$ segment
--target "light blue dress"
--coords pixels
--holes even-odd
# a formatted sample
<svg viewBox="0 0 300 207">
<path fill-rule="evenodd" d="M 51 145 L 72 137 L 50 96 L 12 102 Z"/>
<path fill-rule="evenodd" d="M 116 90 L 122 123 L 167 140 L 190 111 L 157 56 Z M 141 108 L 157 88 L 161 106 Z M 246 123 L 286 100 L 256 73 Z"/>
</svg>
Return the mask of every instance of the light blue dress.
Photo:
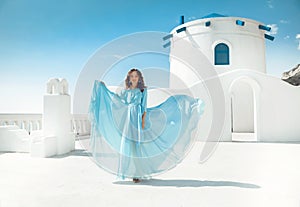
<svg viewBox="0 0 300 207">
<path fill-rule="evenodd" d="M 166 171 L 174 167 L 182 160 L 189 150 L 197 137 L 191 136 L 191 132 L 198 126 L 198 122 L 204 110 L 204 102 L 186 95 L 176 95 L 170 96 L 167 100 L 156 106 L 147 108 L 147 87 L 142 93 L 139 88 L 133 89 L 123 89 L 120 94 L 110 91 L 102 82 L 95 80 L 88 113 L 91 124 L 91 133 L 89 149 L 97 165 L 120 178 L 149 178 L 155 175 Z M 145 127 L 142 129 L 142 114 L 146 111 Z"/>
</svg>

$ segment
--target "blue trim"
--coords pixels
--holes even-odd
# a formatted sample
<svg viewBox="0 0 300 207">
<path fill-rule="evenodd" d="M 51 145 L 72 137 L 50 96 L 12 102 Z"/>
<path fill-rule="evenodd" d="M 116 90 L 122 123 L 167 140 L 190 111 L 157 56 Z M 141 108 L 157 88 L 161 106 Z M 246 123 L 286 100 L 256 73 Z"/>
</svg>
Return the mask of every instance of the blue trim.
<svg viewBox="0 0 300 207">
<path fill-rule="evenodd" d="M 245 22 L 241 20 L 236 20 L 236 25 L 243 26 L 245 25 Z"/>
<path fill-rule="evenodd" d="M 270 40 L 272 41 L 276 38 L 267 34 L 264 34 L 264 36 L 265 38 Z"/>
<path fill-rule="evenodd" d="M 186 27 L 182 27 L 182 28 L 176 30 L 177 33 L 179 33 L 183 31 L 186 31 Z"/>
<path fill-rule="evenodd" d="M 211 13 L 213 14 L 210 14 L 200 18 L 201 19 L 210 18 L 223 17 L 229 17 L 227 16 L 215 13 Z"/>
<path fill-rule="evenodd" d="M 162 46 L 165 47 L 163 48 L 169 47 L 171 43 L 170 41 Z"/>
<path fill-rule="evenodd" d="M 212 22 L 208 21 L 206 23 L 205 21 L 205 26 L 208 27 L 212 24 L 210 23 Z"/>
<path fill-rule="evenodd" d="M 184 24 L 184 17 L 183 14 L 180 18 L 180 24 Z"/>
<path fill-rule="evenodd" d="M 163 40 L 165 40 L 169 39 L 173 37 L 173 34 L 169 34 L 165 36 L 164 35 Z"/>
<path fill-rule="evenodd" d="M 259 25 L 258 28 L 263 30 L 270 31 L 271 29 L 271 27 L 268 27 L 264 25 Z"/>
</svg>

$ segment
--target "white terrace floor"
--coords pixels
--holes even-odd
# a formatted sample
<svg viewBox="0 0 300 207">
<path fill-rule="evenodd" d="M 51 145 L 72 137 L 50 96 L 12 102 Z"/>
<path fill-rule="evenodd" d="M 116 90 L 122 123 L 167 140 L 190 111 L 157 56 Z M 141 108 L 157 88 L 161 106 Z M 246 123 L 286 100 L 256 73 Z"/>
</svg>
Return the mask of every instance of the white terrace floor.
<svg viewBox="0 0 300 207">
<path fill-rule="evenodd" d="M 253 143 L 227 142 L 219 143 L 215 152 L 204 164 L 198 164 L 198 160 L 203 144 L 198 142 L 183 162 L 171 171 L 138 184 L 134 184 L 129 181 L 117 181 L 115 176 L 109 174 L 95 165 L 85 151 L 81 149 L 80 141 L 76 141 L 77 149 L 66 156 L 60 156 L 49 158 L 31 158 L 27 153 L 0 153 L 0 207 L 22 206 L 27 207 L 54 207 L 65 206 L 69 207 L 84 206 L 108 206 L 170 206 L 174 207 L 179 206 L 216 206 L 220 207 L 273 206 L 300 207 L 300 144 L 270 143 Z"/>
</svg>

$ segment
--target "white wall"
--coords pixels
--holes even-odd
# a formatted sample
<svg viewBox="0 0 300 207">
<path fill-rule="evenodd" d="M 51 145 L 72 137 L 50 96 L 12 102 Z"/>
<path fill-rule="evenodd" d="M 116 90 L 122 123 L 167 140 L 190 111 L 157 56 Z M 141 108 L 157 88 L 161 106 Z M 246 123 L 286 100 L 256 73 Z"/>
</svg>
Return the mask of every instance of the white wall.
<svg viewBox="0 0 300 207">
<path fill-rule="evenodd" d="M 213 131 L 219 130 L 220 134 L 220 139 L 224 141 L 231 141 L 232 137 L 231 128 L 233 127 L 235 132 L 254 132 L 255 136 L 258 141 L 300 141 L 300 128 L 297 123 L 297 120 L 300 115 L 300 89 L 285 82 L 280 79 L 266 74 L 265 57 L 265 31 L 258 28 L 261 23 L 250 19 L 235 17 L 221 17 L 219 18 L 212 18 L 195 20 L 178 26 L 170 32 L 174 35 L 171 39 L 170 54 L 170 88 L 178 88 L 190 90 L 197 97 L 203 99 L 206 104 L 206 108 L 199 131 L 199 135 L 200 139 L 206 138 Z M 227 44 L 230 49 L 230 65 L 224 66 L 214 66 L 214 46 L 221 42 Z M 214 99 L 213 95 L 219 90 L 220 97 L 224 95 L 225 99 Z M 236 20 L 246 21 L 244 26 L 236 25 Z M 177 34 L 176 30 L 186 26 L 186 30 Z M 207 21 L 212 22 L 209 27 L 204 26 Z M 215 129 L 219 124 L 223 124 L 223 128 Z M 222 86 L 221 89 L 216 86 L 220 82 Z M 221 109 L 225 109 L 225 115 L 223 114 Z M 237 113 L 232 115 L 232 111 Z M 219 140 L 216 136 L 214 140 Z"/>
<path fill-rule="evenodd" d="M 195 20 L 178 26 L 171 31 L 172 35 L 170 53 L 171 55 L 174 49 L 177 45 L 177 41 L 183 39 L 188 42 L 204 54 L 213 66 L 214 64 L 214 48 L 219 43 L 224 43 L 228 45 L 230 50 L 230 65 L 216 65 L 217 72 L 220 73 L 226 72 L 232 70 L 244 68 L 266 73 L 265 48 L 265 40 L 264 35 L 265 31 L 258 28 L 261 23 L 253 20 L 239 17 L 222 17 L 218 18 L 212 18 Z M 176 73 L 178 67 L 176 62 L 170 55 L 170 71 Z M 243 26 L 236 25 L 236 20 L 240 20 L 245 21 L 245 25 Z M 176 34 L 176 30 L 185 26 L 187 30 Z M 208 27 L 204 26 L 206 21 L 210 21 L 211 25 Z M 190 74 L 181 74 L 185 76 Z"/>
<path fill-rule="evenodd" d="M 250 70 L 235 70 L 221 75 L 220 78 L 223 84 L 225 96 L 230 98 L 230 95 L 234 81 L 242 78 L 247 79 L 254 92 L 254 130 L 257 135 L 257 141 L 300 141 L 300 128 L 298 122 L 298 117 L 300 117 L 300 92 L 299 88 L 291 85 L 278 78 L 268 75 Z M 228 140 L 231 129 L 227 123 L 222 140 Z M 230 119 L 231 114 L 230 107 L 230 101 L 226 102 L 227 119 Z"/>
<path fill-rule="evenodd" d="M 211 95 L 206 86 L 215 83 L 214 78 L 198 82 L 186 89 L 172 89 L 168 88 L 150 89 L 148 92 L 148 107 L 156 106 L 167 99 L 170 95 L 179 94 L 185 94 L 202 99 L 205 103 L 205 111 L 199 123 L 196 135 L 199 140 L 205 141 L 208 137 L 216 128 L 215 123 L 223 123 L 222 129 L 220 137 L 213 137 L 211 141 L 231 141 L 232 137 L 231 126 L 232 128 L 231 103 L 231 94 L 238 93 L 240 101 L 238 106 L 242 108 L 238 117 L 240 123 L 236 123 L 241 132 L 255 132 L 257 141 L 277 141 L 281 142 L 294 141 L 300 141 L 300 129 L 298 119 L 300 116 L 300 92 L 299 88 L 291 85 L 275 77 L 251 70 L 240 69 L 220 74 L 217 78 L 220 80 L 225 98 L 224 103 L 212 103 Z M 224 107 L 225 113 L 225 118 L 218 114 L 212 104 L 217 104 L 218 107 Z M 215 122 L 214 115 L 217 115 L 218 122 Z M 242 92 L 246 87 L 247 93 Z M 250 92 L 253 96 L 248 98 Z M 244 89 L 237 92 L 239 88 Z"/>
<path fill-rule="evenodd" d="M 270 77 L 259 77 L 262 84 L 261 109 L 262 107 L 261 122 L 262 127 L 261 136 L 261 140 L 268 141 L 300 141 L 300 129 L 299 125 L 300 109 L 300 92 L 299 88 L 291 85 L 279 79 Z"/>
</svg>

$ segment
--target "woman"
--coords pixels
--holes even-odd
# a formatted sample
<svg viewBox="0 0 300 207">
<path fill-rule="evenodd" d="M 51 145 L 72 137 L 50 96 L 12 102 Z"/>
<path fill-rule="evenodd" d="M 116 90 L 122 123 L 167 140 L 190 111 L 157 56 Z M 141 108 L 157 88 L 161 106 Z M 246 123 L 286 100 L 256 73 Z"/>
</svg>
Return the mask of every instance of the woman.
<svg viewBox="0 0 300 207">
<path fill-rule="evenodd" d="M 91 129 L 90 150 L 97 164 L 106 170 L 122 178 L 132 178 L 135 183 L 139 182 L 144 178 L 148 179 L 154 175 L 168 170 L 176 166 L 183 158 L 188 150 L 194 142 L 195 138 L 191 136 L 191 131 L 195 129 L 202 113 L 203 113 L 204 103 L 199 99 L 195 99 L 189 96 L 183 95 L 177 95 L 171 96 L 164 102 L 154 107 L 147 108 L 147 89 L 145 85 L 142 73 L 137 69 L 132 69 L 128 72 L 125 82 L 125 87 L 120 94 L 114 93 L 109 90 L 102 81 L 95 81 L 89 109 L 89 118 L 91 122 Z"/>
<path fill-rule="evenodd" d="M 132 107 L 130 111 L 130 115 L 128 118 L 132 120 L 133 126 L 130 126 L 138 129 L 135 133 L 130 136 L 133 136 L 138 135 L 136 140 L 138 144 L 142 134 L 140 128 L 144 129 L 145 125 L 145 121 L 147 105 L 147 89 L 144 83 L 144 80 L 141 72 L 137 69 L 133 68 L 128 73 L 125 82 L 126 86 L 126 90 L 122 90 L 121 95 L 120 97 L 127 103 L 129 104 L 136 103 L 136 107 Z M 141 181 L 139 178 L 133 178 L 133 182 L 137 183 Z M 138 150 L 136 145 L 132 145 L 132 149 L 133 147 L 135 152 Z M 142 121 L 140 123 L 140 116 Z M 127 128 L 125 132 L 130 129 Z M 137 162 L 134 163 L 137 165 Z"/>
</svg>

